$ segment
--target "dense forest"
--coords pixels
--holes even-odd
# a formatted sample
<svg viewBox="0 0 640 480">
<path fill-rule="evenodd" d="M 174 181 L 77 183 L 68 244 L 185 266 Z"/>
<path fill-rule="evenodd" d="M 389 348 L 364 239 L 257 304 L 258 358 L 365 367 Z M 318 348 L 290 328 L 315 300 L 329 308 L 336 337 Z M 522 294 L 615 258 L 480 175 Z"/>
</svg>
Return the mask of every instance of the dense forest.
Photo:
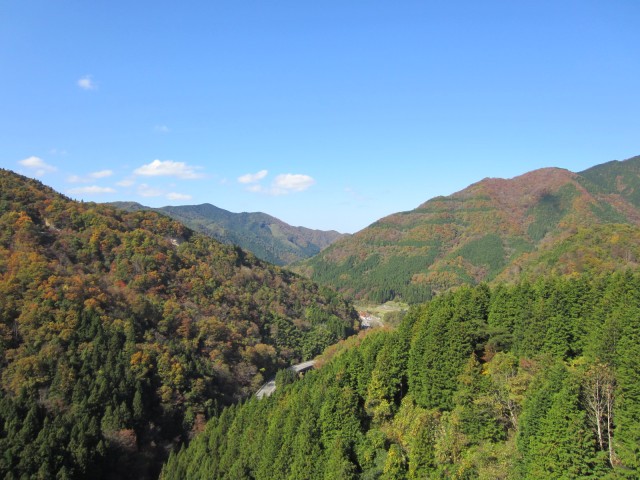
<svg viewBox="0 0 640 480">
<path fill-rule="evenodd" d="M 202 429 L 207 419 L 218 414 L 222 408 L 253 394 L 265 379 L 292 363 L 311 358 L 358 329 L 357 314 L 350 305 L 334 293 L 292 273 L 267 264 L 236 247 L 225 245 L 192 231 L 165 216 L 150 212 L 129 213 L 102 205 L 73 202 L 36 181 L 0 169 L 0 478 L 155 478 L 169 450 Z"/>
<path fill-rule="evenodd" d="M 254 479 L 407 479 L 430 478 L 455 479 L 628 479 L 640 477 L 640 300 L 640 273 L 623 272 L 596 276 L 557 277 L 490 288 L 484 284 L 441 295 L 426 304 L 412 308 L 397 330 L 365 332 L 329 349 L 319 370 L 309 373 L 298 382 L 282 381 L 278 391 L 269 399 L 252 399 L 222 411 L 188 447 L 172 454 L 162 473 L 163 480 L 213 478 Z"/>
</svg>

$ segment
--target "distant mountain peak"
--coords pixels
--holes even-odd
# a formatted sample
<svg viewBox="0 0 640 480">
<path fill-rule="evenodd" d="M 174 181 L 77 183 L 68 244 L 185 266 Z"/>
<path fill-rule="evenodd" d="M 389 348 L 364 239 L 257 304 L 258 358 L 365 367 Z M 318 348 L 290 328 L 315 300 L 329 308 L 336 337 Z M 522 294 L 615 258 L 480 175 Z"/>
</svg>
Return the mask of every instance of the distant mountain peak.
<svg viewBox="0 0 640 480">
<path fill-rule="evenodd" d="M 113 205 L 129 210 L 147 209 L 166 214 L 195 230 L 210 236 L 224 243 L 237 245 L 244 249 L 253 252 L 257 257 L 277 265 L 286 265 L 315 255 L 332 243 L 346 235 L 335 231 L 324 231 L 292 226 L 277 218 L 262 212 L 248 212 L 234 213 L 208 203 L 196 205 L 168 206 L 153 209 L 133 202 L 114 202 Z"/>
</svg>

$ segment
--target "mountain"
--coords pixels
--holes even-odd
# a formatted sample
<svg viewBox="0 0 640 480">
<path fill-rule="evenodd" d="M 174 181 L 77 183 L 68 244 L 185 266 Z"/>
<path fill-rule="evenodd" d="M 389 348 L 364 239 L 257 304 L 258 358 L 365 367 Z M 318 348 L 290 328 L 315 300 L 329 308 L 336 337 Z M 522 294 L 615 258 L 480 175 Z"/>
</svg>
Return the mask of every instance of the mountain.
<svg viewBox="0 0 640 480">
<path fill-rule="evenodd" d="M 295 274 L 257 259 L 254 255 L 199 234 L 164 215 L 148 211 L 128 212 L 99 204 L 74 202 L 36 181 L 0 169 L 0 453 L 0 478 L 155 478 L 166 455 L 178 443 L 188 439 L 225 405 L 233 404 L 253 394 L 262 383 L 282 367 L 311 358 L 358 328 L 357 315 L 350 304 L 333 292 Z"/>
<path fill-rule="evenodd" d="M 640 220 L 640 156 L 622 162 L 614 161 L 577 173 L 557 168 L 547 168 L 533 171 L 512 179 L 487 178 L 453 195 L 431 199 L 411 211 L 389 215 L 350 237 L 341 239 L 316 256 L 295 266 L 296 270 L 323 284 L 331 285 L 352 296 L 382 302 L 399 297 L 411 303 L 426 300 L 435 292 L 439 292 L 467 283 L 475 284 L 496 279 L 513 280 L 528 274 L 550 273 L 554 269 L 566 274 L 636 266 L 640 258 L 638 245 Z"/>
<path fill-rule="evenodd" d="M 111 205 L 130 211 L 153 210 L 166 214 L 196 231 L 206 234 L 224 243 L 238 246 L 253 253 L 259 258 L 274 264 L 282 266 L 314 256 L 329 245 L 345 235 L 334 231 L 315 230 L 303 227 L 294 227 L 274 217 L 261 212 L 247 213 L 233 213 L 210 204 L 178 206 L 169 206 L 153 209 L 134 202 L 112 202 Z"/>
<path fill-rule="evenodd" d="M 396 330 L 379 329 L 354 337 L 334 347 L 315 364 L 321 367 L 293 383 L 283 381 L 270 400 L 252 399 L 238 407 L 222 411 L 188 447 L 172 454 L 162 472 L 162 480 L 193 478 L 312 479 L 640 479 L 640 377 L 640 273 L 626 273 L 540 278 L 534 283 L 524 282 L 490 288 L 485 284 L 439 295 L 427 304 L 412 308 Z"/>
</svg>

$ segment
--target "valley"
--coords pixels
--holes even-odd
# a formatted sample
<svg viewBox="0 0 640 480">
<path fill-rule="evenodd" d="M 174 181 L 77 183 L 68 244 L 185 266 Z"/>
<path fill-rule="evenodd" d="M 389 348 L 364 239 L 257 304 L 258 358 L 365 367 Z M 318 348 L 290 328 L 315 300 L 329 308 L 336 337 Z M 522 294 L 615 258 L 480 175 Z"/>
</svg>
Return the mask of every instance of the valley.
<svg viewBox="0 0 640 480">
<path fill-rule="evenodd" d="M 162 473 L 162 479 L 197 478 L 383 478 L 406 479 L 431 478 L 635 478 L 640 467 L 637 460 L 639 399 L 638 371 L 640 355 L 639 326 L 640 278 L 637 272 L 589 277 L 551 278 L 490 289 L 486 286 L 464 287 L 411 310 L 396 330 L 370 330 L 329 349 L 318 363 L 320 367 L 263 400 L 254 399 L 213 419 L 185 450 L 172 454 Z"/>
</svg>

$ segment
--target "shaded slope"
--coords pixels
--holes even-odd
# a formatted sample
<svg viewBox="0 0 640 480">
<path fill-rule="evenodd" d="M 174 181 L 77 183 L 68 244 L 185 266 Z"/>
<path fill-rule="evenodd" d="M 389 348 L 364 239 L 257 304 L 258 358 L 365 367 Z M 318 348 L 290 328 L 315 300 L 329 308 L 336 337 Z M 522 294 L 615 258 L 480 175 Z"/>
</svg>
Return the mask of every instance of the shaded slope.
<svg viewBox="0 0 640 480">
<path fill-rule="evenodd" d="M 638 164 L 640 160 L 636 157 L 625 162 L 606 164 L 579 174 L 555 168 L 537 170 L 512 179 L 486 179 L 450 196 L 431 199 L 412 211 L 397 213 L 384 218 L 350 237 L 340 240 L 313 258 L 295 267 L 318 282 L 335 286 L 347 294 L 380 302 L 399 297 L 411 302 L 424 301 L 435 291 L 443 291 L 461 284 L 489 281 L 500 275 L 504 277 L 530 268 L 525 261 L 537 262 L 537 255 L 527 255 L 542 249 L 549 251 L 579 229 L 588 229 L 598 225 L 628 225 L 636 229 L 640 223 L 640 212 L 634 202 L 640 180 Z"/>
<path fill-rule="evenodd" d="M 178 206 L 168 206 L 156 209 L 152 209 L 133 202 L 113 202 L 112 205 L 131 211 L 147 209 L 164 213 L 195 230 L 208 235 L 224 243 L 236 245 L 255 254 L 259 258 L 280 266 L 285 265 L 313 256 L 344 235 L 334 231 L 324 231 L 292 226 L 276 218 L 261 212 L 247 213 L 233 213 L 210 204 Z"/>
<path fill-rule="evenodd" d="M 162 215 L 146 211 L 130 213 L 102 205 L 74 202 L 33 180 L 0 169 L 0 452 L 0 478 L 154 478 L 161 460 L 177 441 L 194 433 L 219 408 L 252 394 L 264 379 L 286 365 L 312 357 L 356 328 L 357 313 L 334 293 L 296 275 L 263 262 L 236 247 L 224 245 Z"/>
<path fill-rule="evenodd" d="M 635 206 L 640 208 L 640 155 L 624 161 L 618 161 L 616 160 L 593 167 L 579 173 L 583 179 L 596 187 L 601 193 L 608 194 L 617 194 Z"/>
</svg>

